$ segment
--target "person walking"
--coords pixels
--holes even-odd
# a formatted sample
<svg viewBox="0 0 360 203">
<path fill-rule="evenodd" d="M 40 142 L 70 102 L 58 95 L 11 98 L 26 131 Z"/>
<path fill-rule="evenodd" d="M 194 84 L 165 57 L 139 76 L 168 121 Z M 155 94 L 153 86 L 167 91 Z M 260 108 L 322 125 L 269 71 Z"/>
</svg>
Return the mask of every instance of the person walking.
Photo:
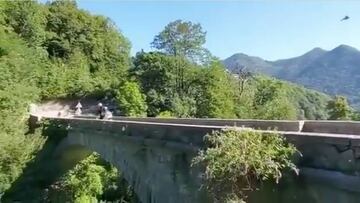
<svg viewBox="0 0 360 203">
<path fill-rule="evenodd" d="M 98 106 L 97 113 L 100 119 L 103 119 L 105 117 L 105 113 L 104 108 L 102 104 L 103 103 L 98 103 Z"/>
<path fill-rule="evenodd" d="M 111 119 L 112 117 L 112 113 L 109 109 L 108 111 L 108 107 L 104 107 L 105 113 L 105 117 L 103 118 L 107 119 Z"/>
<path fill-rule="evenodd" d="M 75 109 L 75 115 L 81 115 L 82 111 L 82 106 L 79 100 L 77 104 L 75 107 L 76 111 Z"/>
</svg>

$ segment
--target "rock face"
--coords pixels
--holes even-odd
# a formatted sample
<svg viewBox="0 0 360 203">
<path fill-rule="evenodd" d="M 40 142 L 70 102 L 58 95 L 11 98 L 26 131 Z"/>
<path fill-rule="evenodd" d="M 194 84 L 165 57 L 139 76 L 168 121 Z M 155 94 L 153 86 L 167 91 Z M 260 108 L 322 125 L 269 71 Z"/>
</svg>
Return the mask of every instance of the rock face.
<svg viewBox="0 0 360 203">
<path fill-rule="evenodd" d="M 237 66 L 244 66 L 249 71 L 267 74 L 282 79 L 297 83 L 316 90 L 332 95 L 343 95 L 348 97 L 353 106 L 360 107 L 360 100 L 357 93 L 360 88 L 360 51 L 352 47 L 345 45 L 340 45 L 332 50 L 327 51 L 320 48 L 316 48 L 298 57 L 274 61 L 267 61 L 258 57 L 254 57 L 243 54 L 236 54 L 228 58 L 223 61 L 224 65 L 231 71 L 235 71 Z"/>
</svg>

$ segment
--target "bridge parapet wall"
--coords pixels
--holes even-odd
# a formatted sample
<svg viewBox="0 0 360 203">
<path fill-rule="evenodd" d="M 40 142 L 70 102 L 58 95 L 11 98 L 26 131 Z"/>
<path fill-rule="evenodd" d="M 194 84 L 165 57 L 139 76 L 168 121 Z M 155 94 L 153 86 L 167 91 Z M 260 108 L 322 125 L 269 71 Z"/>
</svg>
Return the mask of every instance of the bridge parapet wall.
<svg viewBox="0 0 360 203">
<path fill-rule="evenodd" d="M 360 135 L 360 122 L 354 121 L 328 121 L 306 120 L 297 121 L 287 120 L 266 120 L 244 119 L 213 119 L 191 118 L 158 118 L 148 117 L 144 118 L 130 117 L 114 117 L 113 120 L 126 121 L 148 122 L 155 123 L 167 123 L 178 124 L 197 125 L 218 126 L 241 127 L 245 127 L 252 128 L 258 130 L 275 130 L 280 131 L 303 132 L 326 133 L 339 134 L 343 134 Z M 92 116 L 78 116 L 78 118 L 82 118 L 93 119 L 97 117 Z"/>
<path fill-rule="evenodd" d="M 266 120 L 257 120 L 245 119 L 247 120 L 239 119 L 195 119 L 179 118 L 181 119 L 175 118 L 138 118 L 124 117 L 114 118 L 118 120 L 131 121 L 149 122 L 162 123 L 186 124 L 193 125 L 202 125 L 219 126 L 240 127 L 244 127 L 251 128 L 259 130 L 268 130 L 289 131 L 300 131 L 300 121 L 288 121 Z"/>
<path fill-rule="evenodd" d="M 105 120 L 81 118 L 51 118 L 51 120 L 67 121 L 69 125 L 72 129 L 85 129 L 89 132 L 105 132 L 114 136 L 125 137 L 134 141 L 145 142 L 155 142 L 165 144 L 163 145 L 181 146 L 187 149 L 197 150 L 198 148 L 203 146 L 203 136 L 215 130 L 220 130 L 224 128 L 224 126 L 186 125 L 188 124 L 161 123 L 143 122 L 134 121 L 112 120 Z"/>
<path fill-rule="evenodd" d="M 302 131 L 305 132 L 330 133 L 339 134 L 345 134 L 360 135 L 360 122 L 352 121 L 305 121 L 303 127 Z"/>
</svg>

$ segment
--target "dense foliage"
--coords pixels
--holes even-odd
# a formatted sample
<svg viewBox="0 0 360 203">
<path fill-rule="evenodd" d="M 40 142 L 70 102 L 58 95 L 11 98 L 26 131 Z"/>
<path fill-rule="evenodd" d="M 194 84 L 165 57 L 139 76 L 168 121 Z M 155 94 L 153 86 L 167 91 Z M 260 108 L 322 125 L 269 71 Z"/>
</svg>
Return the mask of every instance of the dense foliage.
<svg viewBox="0 0 360 203">
<path fill-rule="evenodd" d="M 134 59 L 134 66 L 129 70 L 132 77 L 139 81 L 142 92 L 146 95 L 147 111 L 148 116 L 156 116 L 165 111 L 176 117 L 209 117 L 232 118 L 288 119 L 327 119 L 327 114 L 326 105 L 330 98 L 326 95 L 271 78 L 264 76 L 257 75 L 251 78 L 240 88 L 238 79 L 226 71 L 224 67 L 217 60 L 207 65 L 200 66 L 189 62 L 178 57 L 157 52 L 143 53 L 145 52 L 139 52 Z M 181 68 L 184 73 L 180 78 L 178 64 L 182 64 Z"/>
<path fill-rule="evenodd" d="M 130 46 L 128 40 L 121 34 L 110 20 L 102 16 L 94 16 L 85 11 L 77 9 L 75 1 L 53 1 L 46 5 L 42 5 L 34 1 L 16 1 L 14 2 L 6 1 L 1 3 L 4 11 L 4 29 L 18 34 L 33 50 L 37 50 L 47 60 L 42 62 L 43 69 L 39 73 L 39 77 L 38 85 L 41 89 L 41 94 L 42 98 L 64 97 L 70 95 L 80 96 L 98 91 L 104 91 L 118 86 L 124 79 L 126 75 L 126 70 L 129 66 L 129 52 Z"/>
<path fill-rule="evenodd" d="M 145 101 L 145 97 L 141 92 L 138 84 L 134 82 L 125 82 L 125 84 L 121 86 L 117 92 L 117 94 L 116 98 L 120 107 L 120 109 L 123 113 L 123 115 L 128 116 L 143 116 L 146 111 L 147 107 Z"/>
<path fill-rule="evenodd" d="M 327 106 L 329 110 L 329 119 L 334 120 L 346 120 L 350 119 L 350 115 L 352 111 L 348 103 L 346 98 L 342 96 L 336 96 L 334 99 L 329 101 Z"/>
<path fill-rule="evenodd" d="M 184 57 L 188 59 L 193 62 L 206 63 L 211 57 L 209 51 L 203 47 L 206 41 L 206 32 L 202 28 L 200 24 L 196 23 L 196 24 L 189 21 L 176 20 L 166 25 L 163 31 L 156 35 L 152 43 L 151 43 L 153 47 L 166 53 L 170 55 Z"/>
<path fill-rule="evenodd" d="M 0 48 L 1 52 L 0 57 L 0 133 L 0 196 L 5 192 L 21 173 L 27 162 L 32 159 L 35 152 L 38 151 L 44 141 L 39 132 L 35 132 L 34 134 L 24 135 L 27 131 L 26 123 L 27 119 L 26 112 L 30 102 L 37 100 L 39 90 L 35 87 L 36 79 L 36 72 L 31 70 L 41 66 L 41 58 L 34 57 L 37 53 L 27 48 L 24 42 L 17 38 L 15 34 L 8 34 L 3 30 L 0 29 Z"/>
<path fill-rule="evenodd" d="M 80 162 L 72 169 L 65 174 L 56 184 L 52 185 L 52 191 L 49 193 L 56 193 L 53 196 L 49 195 L 48 200 L 58 202 L 73 202 L 78 203 L 97 202 L 97 200 L 117 201 L 124 202 L 135 202 L 136 200 L 132 190 L 120 179 L 121 175 L 119 171 L 114 167 L 103 161 L 98 154 L 94 153 L 89 156 Z"/>
<path fill-rule="evenodd" d="M 129 52 L 129 42 L 117 29 L 109 19 L 101 16 L 94 16 L 85 11 L 78 9 L 74 1 L 53 1 L 44 5 L 34 1 L 0 1 L 0 111 L 1 115 L 0 122 L 0 197 L 7 191 L 23 172 L 24 169 L 42 147 L 46 138 L 42 136 L 40 132 L 29 132 L 27 128 L 28 108 L 30 103 L 37 102 L 45 98 L 54 98 L 72 96 L 83 96 L 89 94 L 104 94 L 108 90 L 119 87 L 126 79 L 127 69 L 130 63 Z M 91 168 L 101 167 L 101 165 L 93 164 Z"/>
<path fill-rule="evenodd" d="M 96 155 L 90 155 L 90 156 L 75 166 L 75 168 L 68 172 L 64 177 L 63 183 L 63 187 L 71 193 L 70 198 L 71 196 L 71 202 L 93 202 L 97 199 L 96 196 L 103 193 L 103 189 L 102 185 L 114 176 L 116 177 L 116 169 L 112 169 L 108 172 L 103 166 L 96 164 L 97 159 Z"/>
<path fill-rule="evenodd" d="M 296 166 L 292 163 L 291 158 L 296 151 L 294 146 L 287 143 L 283 137 L 275 133 L 264 133 L 248 130 L 244 130 L 240 131 L 231 129 L 226 129 L 221 131 L 216 131 L 206 136 L 205 139 L 207 146 L 205 150 L 199 152 L 198 156 L 193 159 L 193 164 L 200 164 L 206 167 L 204 178 L 206 187 L 215 200 L 215 202 L 230 202 L 234 200 L 242 200 L 246 198 L 246 192 L 256 189 L 260 181 L 271 179 L 279 180 L 282 176 L 283 169 L 290 169 L 298 172 Z"/>
<path fill-rule="evenodd" d="M 327 103 L 330 99 L 329 96 L 319 92 L 303 88 L 303 87 L 295 85 L 291 83 L 273 79 L 268 77 L 260 77 L 261 83 L 266 83 L 263 86 L 264 90 L 268 90 L 272 88 L 275 92 L 271 93 L 273 100 L 274 104 L 269 106 L 264 109 L 274 108 L 282 109 L 287 112 L 288 118 L 307 119 L 317 120 L 320 119 L 327 119 L 328 117 Z M 275 114 L 276 115 L 267 117 L 268 119 L 273 118 L 273 119 L 280 116 Z M 278 104 L 274 103 L 278 101 Z"/>
<path fill-rule="evenodd" d="M 235 106 L 235 101 L 234 99 L 236 94 L 235 90 L 235 86 L 232 86 L 232 76 L 227 73 L 222 65 L 218 62 L 214 62 L 206 69 L 202 69 L 200 73 L 197 77 L 197 81 L 198 91 L 196 97 L 197 112 L 196 113 L 197 117 L 209 117 L 216 118 L 214 117 L 225 118 L 235 118 L 235 112 L 234 110 Z"/>
</svg>

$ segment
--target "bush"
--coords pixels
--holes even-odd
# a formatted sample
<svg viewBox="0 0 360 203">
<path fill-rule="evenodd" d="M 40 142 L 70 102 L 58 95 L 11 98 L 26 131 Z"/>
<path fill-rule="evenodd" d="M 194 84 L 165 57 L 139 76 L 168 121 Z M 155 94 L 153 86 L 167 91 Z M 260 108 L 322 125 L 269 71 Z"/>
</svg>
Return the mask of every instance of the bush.
<svg viewBox="0 0 360 203">
<path fill-rule="evenodd" d="M 101 159 L 97 153 L 93 153 L 88 157 L 80 162 L 71 170 L 61 177 L 60 181 L 52 185 L 52 188 L 55 195 L 49 197 L 51 202 L 60 197 L 67 200 L 61 200 L 67 202 L 83 203 L 92 202 L 98 202 L 97 200 L 105 198 L 113 199 L 131 200 L 136 198 L 131 187 L 130 188 L 117 169 Z"/>
<path fill-rule="evenodd" d="M 257 113 L 256 117 L 261 119 L 270 120 L 295 120 L 297 116 L 296 107 L 295 109 L 294 105 L 287 100 L 286 97 L 278 97 L 280 98 L 276 98 L 262 106 L 258 106 L 256 114 Z"/>
<path fill-rule="evenodd" d="M 269 179 L 275 179 L 277 183 L 282 176 L 282 170 L 288 168 L 293 169 L 297 174 L 297 169 L 290 159 L 296 151 L 294 146 L 285 142 L 283 137 L 275 133 L 263 133 L 251 130 L 241 130 L 225 129 L 221 131 L 216 131 L 206 136 L 205 141 L 207 149 L 199 152 L 198 156 L 194 158 L 193 165 L 205 165 L 204 184 L 216 202 L 224 202 L 236 199 L 239 201 L 246 198 L 246 191 L 255 190 L 260 182 Z"/>
<path fill-rule="evenodd" d="M 175 96 L 172 101 L 172 111 L 174 116 L 182 118 L 187 118 L 192 117 L 195 115 L 196 111 L 196 102 L 193 98 L 184 96 L 180 97 L 179 96 Z"/>
<path fill-rule="evenodd" d="M 155 116 L 158 118 L 175 118 L 172 113 L 173 112 L 167 111 L 162 111 L 164 112 L 160 112 L 159 115 Z"/>
<path fill-rule="evenodd" d="M 127 116 L 138 116 L 145 115 L 146 113 L 147 107 L 145 101 L 145 96 L 140 92 L 140 88 L 137 83 L 133 82 L 125 82 L 125 84 L 119 88 L 116 98 L 118 102 L 120 108 L 123 114 Z"/>
<path fill-rule="evenodd" d="M 327 107 L 327 108 L 329 111 L 329 120 L 349 120 L 351 115 L 352 111 L 347 101 L 346 97 L 340 96 L 335 96 L 335 98 L 334 99 L 329 101 Z"/>
</svg>

